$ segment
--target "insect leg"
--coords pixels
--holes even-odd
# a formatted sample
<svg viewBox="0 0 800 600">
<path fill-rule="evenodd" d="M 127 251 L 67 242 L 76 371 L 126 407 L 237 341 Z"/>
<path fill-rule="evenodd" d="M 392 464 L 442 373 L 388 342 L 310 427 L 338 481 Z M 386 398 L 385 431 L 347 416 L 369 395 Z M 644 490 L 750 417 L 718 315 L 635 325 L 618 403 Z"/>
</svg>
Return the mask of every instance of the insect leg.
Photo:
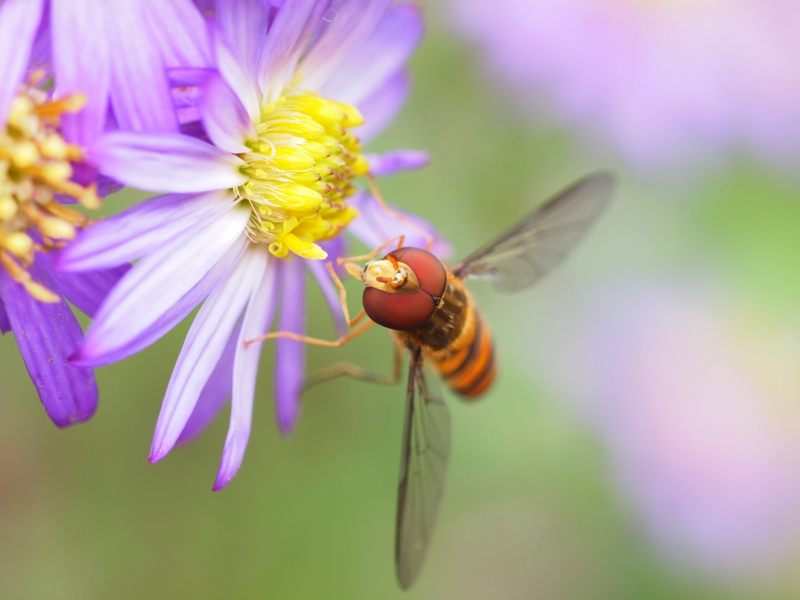
<svg viewBox="0 0 800 600">
<path fill-rule="evenodd" d="M 381 208 L 389 215 L 406 223 L 421 233 L 427 239 L 425 249 L 430 251 L 435 241 L 432 234 L 397 211 L 388 206 L 381 194 L 374 177 L 369 173 L 365 175 L 367 179 L 373 195 Z"/>
<path fill-rule="evenodd" d="M 283 331 L 273 332 L 248 340 L 244 341 L 245 347 L 253 343 L 270 339 L 286 338 L 313 345 L 328 347 L 340 347 L 375 325 L 374 321 L 367 321 L 346 335 L 341 337 L 336 340 L 323 340 L 298 334 L 293 332 Z"/>
<path fill-rule="evenodd" d="M 386 248 L 397 242 L 397 250 L 403 245 L 405 236 L 402 234 L 389 240 L 368 254 L 359 256 L 347 257 L 341 257 L 337 259 L 337 264 L 341 265 L 343 264 L 366 261 L 370 260 L 376 256 Z"/>
<path fill-rule="evenodd" d="M 366 316 L 366 312 L 363 309 L 354 319 L 350 320 L 349 311 L 347 305 L 347 299 L 346 290 L 341 281 L 334 270 L 332 262 L 328 260 L 326 267 L 333 281 L 339 292 L 340 302 L 344 317 L 349 327 L 353 327 Z"/>
<path fill-rule="evenodd" d="M 373 372 L 352 363 L 339 363 L 314 371 L 306 377 L 303 388 L 303 392 L 318 384 L 323 383 L 342 376 L 346 376 L 375 383 L 390 385 L 396 384 L 400 377 L 401 359 L 401 349 L 395 345 L 394 358 L 393 374 L 389 375 Z"/>
</svg>

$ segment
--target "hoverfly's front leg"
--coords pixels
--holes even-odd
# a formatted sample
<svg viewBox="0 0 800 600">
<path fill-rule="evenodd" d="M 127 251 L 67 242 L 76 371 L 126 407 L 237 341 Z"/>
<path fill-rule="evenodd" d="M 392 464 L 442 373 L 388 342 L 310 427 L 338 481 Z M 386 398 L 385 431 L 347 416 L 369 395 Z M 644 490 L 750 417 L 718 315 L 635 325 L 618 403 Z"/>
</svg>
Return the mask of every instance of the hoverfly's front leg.
<svg viewBox="0 0 800 600">
<path fill-rule="evenodd" d="M 338 265 L 345 265 L 346 270 L 357 279 L 361 280 L 361 267 L 352 268 L 354 263 L 371 260 L 385 249 L 395 243 L 397 243 L 397 248 L 402 247 L 405 236 L 401 235 L 383 244 L 368 254 L 360 256 L 340 257 L 336 260 Z M 326 267 L 335 285 L 339 292 L 340 303 L 345 320 L 350 328 L 363 319 L 367 315 L 363 310 L 351 321 L 348 308 L 346 290 L 340 279 L 336 273 L 331 261 L 327 261 Z"/>
<path fill-rule="evenodd" d="M 430 251 L 435 241 L 434 236 L 428 231 L 402 214 L 388 206 L 381 194 L 373 175 L 368 172 L 365 176 L 368 181 L 372 193 L 382 210 L 392 217 L 406 223 L 414 229 L 418 231 L 425 237 L 426 241 L 425 249 Z"/>
<path fill-rule="evenodd" d="M 330 347 L 340 347 L 376 324 L 368 320 L 355 330 L 335 340 L 323 340 L 302 335 L 292 332 L 283 331 L 273 332 L 245 341 L 246 346 L 253 343 L 270 339 L 285 338 L 309 344 Z M 326 267 L 338 291 L 342 312 L 348 327 L 352 327 L 364 319 L 366 313 L 363 309 L 354 319 L 350 318 L 345 287 L 336 273 L 331 261 L 327 261 Z M 397 248 L 402 247 L 405 236 L 401 235 L 383 244 L 367 255 L 361 256 L 338 258 L 336 263 L 348 267 L 354 263 L 372 259 L 386 248 L 397 242 Z M 356 271 L 348 268 L 348 272 L 360 280 L 361 267 Z"/>
<path fill-rule="evenodd" d="M 336 340 L 324 340 L 303 335 L 288 331 L 283 331 L 273 332 L 248 340 L 244 342 L 245 346 L 249 346 L 250 344 L 265 340 L 283 338 L 313 345 L 328 347 L 340 347 L 366 331 L 376 324 L 372 321 L 367 321 L 346 335 L 341 337 Z"/>
<path fill-rule="evenodd" d="M 386 242 L 366 255 L 347 257 L 340 257 L 336 260 L 338 265 L 368 261 L 372 259 L 384 250 L 395 243 L 397 243 L 396 250 L 403 246 L 405 236 L 401 234 L 401 235 L 395 237 Z"/>
<path fill-rule="evenodd" d="M 323 383 L 342 376 L 346 376 L 375 383 L 387 385 L 394 385 L 399 381 L 401 364 L 401 348 L 395 345 L 393 364 L 393 371 L 392 375 L 388 375 L 371 371 L 352 363 L 338 363 L 318 370 L 313 372 L 306 377 L 303 387 L 303 392 L 318 384 Z"/>
<path fill-rule="evenodd" d="M 366 316 L 366 312 L 363 309 L 352 321 L 350 318 L 347 301 L 347 294 L 344 286 L 336 273 L 331 261 L 327 261 L 326 267 L 339 293 L 340 303 L 344 317 L 348 327 L 353 327 Z"/>
</svg>

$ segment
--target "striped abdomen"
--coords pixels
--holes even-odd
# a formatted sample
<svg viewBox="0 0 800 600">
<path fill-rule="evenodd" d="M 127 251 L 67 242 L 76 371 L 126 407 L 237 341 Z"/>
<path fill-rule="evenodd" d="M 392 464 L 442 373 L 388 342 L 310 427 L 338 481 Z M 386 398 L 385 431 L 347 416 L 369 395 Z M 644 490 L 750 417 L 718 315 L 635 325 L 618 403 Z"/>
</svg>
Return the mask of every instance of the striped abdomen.
<svg viewBox="0 0 800 600">
<path fill-rule="evenodd" d="M 475 398 L 486 392 L 494 380 L 496 372 L 496 365 L 491 332 L 481 316 L 474 307 L 474 301 L 463 283 L 448 272 L 446 286 L 436 310 L 423 326 L 409 331 L 392 331 L 393 335 L 401 346 L 421 348 L 427 363 L 437 369 L 449 387 L 467 398 Z"/>
<path fill-rule="evenodd" d="M 479 313 L 469 306 L 465 325 L 457 339 L 446 349 L 430 352 L 430 356 L 444 380 L 453 390 L 470 399 L 478 397 L 488 390 L 494 380 L 496 372 L 496 362 L 491 331 Z"/>
</svg>

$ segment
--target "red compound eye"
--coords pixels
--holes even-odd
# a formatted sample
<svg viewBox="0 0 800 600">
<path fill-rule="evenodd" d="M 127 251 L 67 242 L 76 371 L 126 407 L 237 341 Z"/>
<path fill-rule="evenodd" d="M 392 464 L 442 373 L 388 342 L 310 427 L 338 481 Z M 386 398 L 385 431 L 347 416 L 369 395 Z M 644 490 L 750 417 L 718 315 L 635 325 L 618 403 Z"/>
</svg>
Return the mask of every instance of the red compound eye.
<svg viewBox="0 0 800 600">
<path fill-rule="evenodd" d="M 378 324 L 393 330 L 404 331 L 415 329 L 422 326 L 434 312 L 436 305 L 430 295 L 420 289 L 410 293 L 392 293 L 373 288 L 367 287 L 364 291 L 362 302 L 367 315 Z"/>
<path fill-rule="evenodd" d="M 389 253 L 399 261 L 408 265 L 417 277 L 421 289 L 431 296 L 439 298 L 443 295 L 446 284 L 446 271 L 440 260 L 430 252 L 419 248 L 407 247 Z"/>
<path fill-rule="evenodd" d="M 420 289 L 406 293 L 392 293 L 369 287 L 365 289 L 362 300 L 367 315 L 376 323 L 393 330 L 406 331 L 421 327 L 432 315 L 440 298 L 443 294 L 446 284 L 446 270 L 440 261 L 431 253 L 417 248 L 402 248 L 390 253 L 393 257 L 409 266 L 416 276 L 420 284 Z"/>
</svg>

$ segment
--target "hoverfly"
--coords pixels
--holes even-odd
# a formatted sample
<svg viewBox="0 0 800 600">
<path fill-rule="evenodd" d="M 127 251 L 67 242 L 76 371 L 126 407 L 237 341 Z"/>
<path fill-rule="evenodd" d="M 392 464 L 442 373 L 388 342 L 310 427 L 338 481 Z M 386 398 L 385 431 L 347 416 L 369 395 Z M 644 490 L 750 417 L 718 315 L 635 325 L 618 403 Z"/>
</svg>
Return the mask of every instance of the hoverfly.
<svg viewBox="0 0 800 600">
<path fill-rule="evenodd" d="M 491 333 L 462 280 L 472 277 L 491 278 L 500 291 L 515 292 L 532 285 L 559 263 L 577 243 L 610 200 L 614 180 L 608 172 L 597 172 L 578 181 L 450 269 L 426 249 L 401 247 L 359 268 L 355 263 L 369 257 L 342 259 L 349 272 L 364 282 L 363 311 L 371 320 L 333 343 L 282 332 L 271 333 L 261 338 L 287 337 L 328 346 L 339 346 L 376 323 L 390 330 L 397 348 L 410 353 L 396 519 L 395 561 L 398 579 L 404 590 L 411 586 L 419 573 L 428 548 L 443 491 L 450 446 L 450 413 L 424 367 L 432 366 L 451 389 L 466 399 L 475 399 L 487 391 L 495 379 L 496 361 Z M 346 363 L 323 369 L 308 378 L 306 388 L 342 374 L 373 380 L 387 380 Z M 344 313 L 351 327 L 361 318 L 349 319 L 343 287 L 329 264 L 329 270 L 340 289 Z M 395 370 L 399 376 L 399 352 Z"/>
</svg>

